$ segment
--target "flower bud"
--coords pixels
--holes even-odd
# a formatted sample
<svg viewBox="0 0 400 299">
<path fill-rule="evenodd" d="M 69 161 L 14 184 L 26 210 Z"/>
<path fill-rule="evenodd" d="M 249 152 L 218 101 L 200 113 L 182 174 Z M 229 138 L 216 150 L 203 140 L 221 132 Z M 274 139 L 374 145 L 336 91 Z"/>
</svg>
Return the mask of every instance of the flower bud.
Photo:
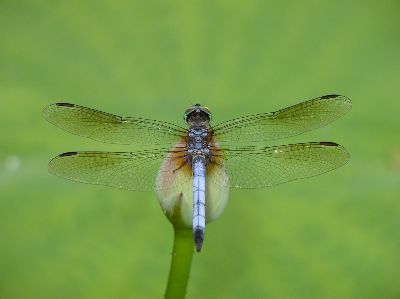
<svg viewBox="0 0 400 299">
<path fill-rule="evenodd" d="M 176 227 L 188 229 L 192 228 L 193 214 L 193 200 L 192 171 L 190 166 L 180 152 L 171 150 L 161 166 L 156 180 L 157 184 L 157 196 L 161 206 L 165 214 L 171 223 Z M 224 168 L 220 165 L 211 165 L 207 166 L 206 181 L 206 222 L 208 223 L 217 218 L 223 211 L 227 203 L 229 191 L 228 184 L 228 178 Z M 178 143 L 175 148 L 179 148 L 182 144 Z M 212 183 L 214 182 L 220 182 L 220 184 Z"/>
</svg>

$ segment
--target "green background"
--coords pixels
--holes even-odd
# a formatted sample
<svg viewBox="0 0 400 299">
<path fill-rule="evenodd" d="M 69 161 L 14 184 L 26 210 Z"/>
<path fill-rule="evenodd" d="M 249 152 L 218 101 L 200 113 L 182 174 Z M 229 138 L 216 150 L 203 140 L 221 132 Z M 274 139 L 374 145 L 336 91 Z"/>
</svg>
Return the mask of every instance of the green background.
<svg viewBox="0 0 400 299">
<path fill-rule="evenodd" d="M 351 161 L 345 167 L 318 177 L 260 190 L 232 190 L 229 203 L 222 216 L 208 227 L 203 252 L 195 254 L 187 298 L 400 298 L 400 254 L 400 5 L 398 1 L 125 1 L 3 1 L 0 7 L 0 298 L 161 298 L 164 292 L 169 266 L 173 232 L 171 226 L 163 215 L 154 194 L 129 192 L 105 187 L 80 184 L 57 178 L 47 172 L 46 166 L 51 157 L 62 152 L 77 150 L 133 150 L 129 147 L 106 145 L 65 133 L 45 121 L 40 113 L 45 106 L 57 101 L 67 101 L 118 114 L 159 119 L 183 125 L 182 114 L 191 103 L 200 102 L 212 110 L 215 123 L 243 115 L 277 110 L 316 96 L 333 93 L 344 94 L 353 100 L 353 108 L 349 114 L 327 127 L 281 142 L 334 141 L 344 145 L 351 154 Z"/>
</svg>

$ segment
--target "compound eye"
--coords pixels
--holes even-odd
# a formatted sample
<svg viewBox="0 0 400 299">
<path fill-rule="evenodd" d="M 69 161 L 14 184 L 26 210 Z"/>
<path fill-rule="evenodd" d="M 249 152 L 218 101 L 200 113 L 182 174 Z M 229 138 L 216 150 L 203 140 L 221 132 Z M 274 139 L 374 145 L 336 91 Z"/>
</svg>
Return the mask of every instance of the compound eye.
<svg viewBox="0 0 400 299">
<path fill-rule="evenodd" d="M 207 114 L 208 117 L 211 121 L 212 115 L 211 117 L 211 112 L 208 107 L 202 107 L 203 112 Z"/>
<path fill-rule="evenodd" d="M 195 111 L 195 109 L 191 108 L 190 108 L 186 110 L 183 117 L 185 122 L 189 121 L 188 120 L 189 115 Z"/>
<path fill-rule="evenodd" d="M 204 112 L 207 116 L 208 120 L 211 121 L 212 119 L 212 115 L 210 111 L 206 108 L 203 110 Z"/>
</svg>

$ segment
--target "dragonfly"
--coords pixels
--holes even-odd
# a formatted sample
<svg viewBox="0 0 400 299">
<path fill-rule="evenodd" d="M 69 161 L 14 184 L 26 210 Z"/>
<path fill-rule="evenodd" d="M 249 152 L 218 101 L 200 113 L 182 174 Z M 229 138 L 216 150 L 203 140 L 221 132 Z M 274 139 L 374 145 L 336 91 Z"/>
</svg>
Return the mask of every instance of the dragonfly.
<svg viewBox="0 0 400 299">
<path fill-rule="evenodd" d="M 225 121 L 211 126 L 212 114 L 208 108 L 199 104 L 189 107 L 184 114 L 185 127 L 163 121 L 134 117 L 124 117 L 69 103 L 55 103 L 45 108 L 43 112 L 45 119 L 56 126 L 71 133 L 105 143 L 116 144 L 149 146 L 145 149 L 123 152 L 91 151 L 75 151 L 62 153 L 51 160 L 48 166 L 50 172 L 63 178 L 84 183 L 108 186 L 137 191 L 156 191 L 162 197 L 168 197 L 168 192 L 187 186 L 190 191 L 185 193 L 191 209 L 189 224 L 193 232 L 194 243 L 197 251 L 202 249 L 206 224 L 214 214 L 220 213 L 221 207 L 212 207 L 211 197 L 219 197 L 227 199 L 227 192 L 217 193 L 211 190 L 235 188 L 263 188 L 291 181 L 315 176 L 328 172 L 344 165 L 349 161 L 349 153 L 344 147 L 334 142 L 310 142 L 268 146 L 262 142 L 291 137 L 325 126 L 348 112 L 352 108 L 350 99 L 341 95 L 332 94 L 318 97 L 274 112 L 254 114 Z M 173 193 L 183 197 L 183 192 Z"/>
</svg>

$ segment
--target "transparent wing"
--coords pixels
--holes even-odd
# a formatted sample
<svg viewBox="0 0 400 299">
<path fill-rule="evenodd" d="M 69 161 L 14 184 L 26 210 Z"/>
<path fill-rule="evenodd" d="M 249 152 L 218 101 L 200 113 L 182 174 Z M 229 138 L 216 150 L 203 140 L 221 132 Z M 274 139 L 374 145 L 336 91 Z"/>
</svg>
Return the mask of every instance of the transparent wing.
<svg viewBox="0 0 400 299">
<path fill-rule="evenodd" d="M 186 151 L 182 149 L 176 148 L 173 150 L 151 150 L 135 152 L 97 152 L 93 151 L 75 152 L 67 152 L 53 158 L 50 162 L 48 167 L 50 172 L 58 176 L 75 181 L 91 184 L 102 185 L 131 190 L 140 191 L 153 191 L 157 189 L 166 189 L 175 187 L 191 179 L 191 172 L 189 167 L 186 163 L 185 155 Z"/>
<path fill-rule="evenodd" d="M 138 118 L 127 117 L 123 117 L 99 111 L 89 108 L 73 104 L 65 103 L 56 103 L 45 108 L 43 112 L 45 118 L 51 123 L 68 132 L 93 139 L 97 141 L 108 143 L 147 145 L 154 145 L 161 144 L 166 145 L 175 144 L 178 140 L 184 136 L 186 131 L 181 127 L 161 121 Z"/>
<path fill-rule="evenodd" d="M 326 125 L 332 122 L 343 115 L 351 109 L 351 101 L 347 97 L 339 95 L 327 95 L 307 101 L 275 112 L 247 116 L 230 120 L 217 125 L 213 127 L 214 135 L 217 139 L 219 143 L 235 143 L 264 141 L 268 140 L 284 138 L 297 135 L 307 131 L 313 130 Z"/>
<path fill-rule="evenodd" d="M 312 142 L 266 147 L 224 147 L 213 150 L 213 161 L 223 169 L 224 168 L 229 180 L 228 187 L 241 188 L 261 188 L 280 184 L 294 180 L 306 178 L 322 174 L 337 168 L 347 163 L 349 159 L 349 154 L 344 147 L 332 142 Z M 222 186 L 227 186 L 226 181 L 222 175 L 215 175 L 212 182 Z"/>
</svg>

